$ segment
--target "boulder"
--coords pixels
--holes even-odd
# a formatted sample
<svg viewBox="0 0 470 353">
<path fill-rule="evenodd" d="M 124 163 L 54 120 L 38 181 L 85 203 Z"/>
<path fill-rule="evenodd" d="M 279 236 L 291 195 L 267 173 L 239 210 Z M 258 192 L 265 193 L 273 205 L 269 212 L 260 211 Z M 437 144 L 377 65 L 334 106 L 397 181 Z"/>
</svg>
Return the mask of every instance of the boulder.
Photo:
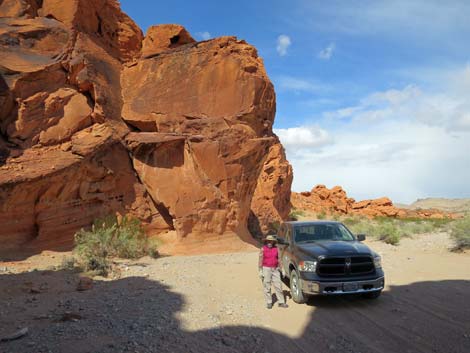
<svg viewBox="0 0 470 353">
<path fill-rule="evenodd" d="M 142 44 L 142 57 L 147 58 L 167 50 L 178 47 L 185 44 L 194 43 L 195 41 L 183 26 L 174 24 L 166 24 L 164 25 L 152 26 L 148 29 Z"/>
</svg>

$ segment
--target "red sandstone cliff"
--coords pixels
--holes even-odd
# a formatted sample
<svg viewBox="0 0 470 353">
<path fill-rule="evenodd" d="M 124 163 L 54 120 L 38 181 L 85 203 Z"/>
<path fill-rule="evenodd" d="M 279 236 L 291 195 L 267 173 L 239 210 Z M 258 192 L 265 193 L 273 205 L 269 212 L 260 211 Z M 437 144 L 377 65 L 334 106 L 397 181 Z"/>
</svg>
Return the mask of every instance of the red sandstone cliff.
<svg viewBox="0 0 470 353">
<path fill-rule="evenodd" d="M 143 221 L 153 233 L 175 229 L 180 240 L 190 234 L 195 239 L 233 232 L 248 241 L 247 219 L 265 229 L 272 218 L 281 219 L 288 215 L 292 172 L 281 145 L 272 131 L 275 109 L 275 92 L 255 48 L 236 37 L 224 37 L 197 43 L 183 27 L 176 25 L 152 26 L 144 37 L 137 25 L 121 11 L 116 0 L 26 0 L 20 1 L 4 0 L 0 5 L 0 221 L 0 245 L 1 249 L 16 248 L 32 244 L 46 248 L 70 244 L 75 231 L 90 224 L 94 218 L 115 212 L 134 215 Z"/>
</svg>

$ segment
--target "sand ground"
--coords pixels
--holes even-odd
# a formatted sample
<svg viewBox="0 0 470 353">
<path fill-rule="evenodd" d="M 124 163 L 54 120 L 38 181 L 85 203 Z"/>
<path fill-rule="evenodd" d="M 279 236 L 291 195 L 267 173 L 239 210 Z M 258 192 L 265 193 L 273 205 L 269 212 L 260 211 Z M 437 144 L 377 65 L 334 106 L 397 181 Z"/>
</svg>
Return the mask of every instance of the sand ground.
<svg viewBox="0 0 470 353">
<path fill-rule="evenodd" d="M 446 233 L 422 235 L 403 240 L 397 247 L 374 241 L 366 242 L 382 255 L 387 284 L 386 290 L 378 300 L 371 300 L 355 297 L 318 297 L 301 306 L 289 299 L 289 287 L 284 287 L 288 299 L 289 309 L 275 307 L 271 310 L 265 309 L 261 283 L 257 275 L 257 252 L 255 248 L 236 253 L 207 255 L 163 257 L 158 259 L 144 258 L 137 261 L 119 261 L 117 279 L 95 278 L 93 288 L 82 292 L 76 290 L 80 278 L 78 273 L 51 267 L 59 265 L 64 254 L 47 252 L 21 261 L 0 263 L 0 339 L 26 326 L 30 332 L 23 338 L 9 342 L 0 342 L 0 352 L 297 352 L 453 352 L 470 353 L 470 253 L 449 253 L 450 241 Z"/>
</svg>

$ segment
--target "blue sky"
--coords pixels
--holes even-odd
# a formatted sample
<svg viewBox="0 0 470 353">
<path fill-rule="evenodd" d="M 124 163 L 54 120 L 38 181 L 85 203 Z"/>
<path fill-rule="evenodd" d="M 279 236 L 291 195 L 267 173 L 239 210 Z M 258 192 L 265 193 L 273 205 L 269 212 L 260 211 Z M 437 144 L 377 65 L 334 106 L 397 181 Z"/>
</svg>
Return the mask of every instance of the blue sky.
<svg viewBox="0 0 470 353">
<path fill-rule="evenodd" d="M 150 0 L 121 0 L 122 7 L 145 31 L 149 25 L 165 23 L 181 23 L 199 40 L 225 35 L 234 35 L 256 46 L 276 89 L 277 107 L 275 130 L 286 148 L 288 158 L 294 168 L 293 190 L 308 190 L 320 183 L 329 186 L 342 185 L 353 198 L 361 199 L 388 196 L 397 202 L 408 202 L 425 197 L 470 197 L 470 46 L 467 41 L 470 36 L 470 2 L 454 0 L 444 1 L 432 0 L 308 1 L 304 0 L 284 1 L 273 0 L 228 2 L 206 1 L 180 1 L 173 6 Z"/>
</svg>

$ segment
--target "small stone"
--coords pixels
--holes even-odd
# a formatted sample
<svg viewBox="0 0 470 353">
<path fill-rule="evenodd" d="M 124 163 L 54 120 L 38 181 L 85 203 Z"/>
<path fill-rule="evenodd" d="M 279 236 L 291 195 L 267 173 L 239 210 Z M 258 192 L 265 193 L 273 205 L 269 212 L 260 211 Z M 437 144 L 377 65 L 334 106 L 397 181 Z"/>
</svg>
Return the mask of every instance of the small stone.
<svg viewBox="0 0 470 353">
<path fill-rule="evenodd" d="M 29 292 L 33 294 L 37 294 L 41 293 L 41 291 L 38 287 L 34 286 L 32 286 L 29 291 Z"/>
<path fill-rule="evenodd" d="M 86 277 L 82 277 L 79 282 L 76 289 L 78 291 L 84 291 L 91 290 L 93 287 L 93 280 L 90 278 Z"/>
</svg>

